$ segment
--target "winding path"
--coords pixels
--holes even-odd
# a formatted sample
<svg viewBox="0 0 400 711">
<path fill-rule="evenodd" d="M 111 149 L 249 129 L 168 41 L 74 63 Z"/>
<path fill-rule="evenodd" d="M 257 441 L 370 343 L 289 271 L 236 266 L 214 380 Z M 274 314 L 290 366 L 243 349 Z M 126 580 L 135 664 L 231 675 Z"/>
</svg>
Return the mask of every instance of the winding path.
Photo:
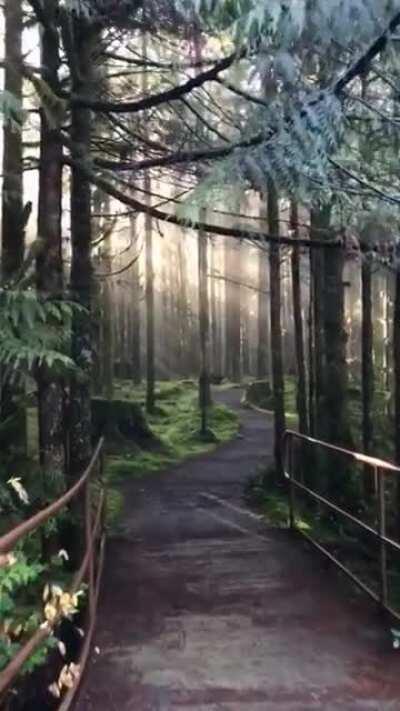
<svg viewBox="0 0 400 711">
<path fill-rule="evenodd" d="M 400 656 L 390 649 L 388 637 L 374 608 L 287 531 L 266 528 L 245 506 L 242 499 L 243 484 L 251 473 L 272 455 L 272 425 L 261 414 L 241 408 L 242 436 L 215 451 L 146 480 L 126 485 L 123 532 L 109 542 L 96 642 L 101 653 L 94 658 L 82 688 L 78 711 L 394 711 L 400 709 Z M 240 390 L 233 390 L 218 396 L 231 406 L 240 409 Z"/>
</svg>

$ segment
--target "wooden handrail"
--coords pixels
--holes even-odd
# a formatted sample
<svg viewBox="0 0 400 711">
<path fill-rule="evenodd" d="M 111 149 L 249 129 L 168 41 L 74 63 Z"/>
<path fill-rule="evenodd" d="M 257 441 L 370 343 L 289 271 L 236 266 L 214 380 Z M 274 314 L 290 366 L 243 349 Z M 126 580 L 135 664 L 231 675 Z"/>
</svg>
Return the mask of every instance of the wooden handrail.
<svg viewBox="0 0 400 711">
<path fill-rule="evenodd" d="M 94 574 L 95 541 L 100 537 L 105 499 L 104 489 L 100 493 L 93 524 L 92 525 L 91 499 L 89 488 L 90 477 L 101 454 L 104 442 L 103 437 L 98 443 L 88 466 L 78 481 L 62 496 L 56 501 L 0 538 L 0 552 L 4 561 L 0 558 L 0 565 L 7 563 L 7 555 L 24 536 L 36 530 L 54 516 L 81 492 L 86 484 L 85 509 L 86 537 L 86 549 L 79 570 L 75 573 L 70 588 L 70 595 L 74 594 L 79 588 L 83 580 L 88 576 L 88 599 L 89 631 L 81 657 L 81 666 L 85 665 L 89 656 L 90 644 L 94 629 L 104 555 L 104 534 L 101 538 L 102 542 L 101 547 L 97 575 Z M 35 651 L 53 631 L 62 618 L 60 612 L 52 622 L 45 621 L 33 634 L 18 651 L 14 657 L 0 674 L 0 704 L 3 695 L 11 685 L 20 672 L 22 668 Z M 63 710 L 69 708 L 76 693 L 75 687 L 64 698 L 61 704 Z M 76 683 L 77 688 L 79 684 L 79 678 Z"/>
<path fill-rule="evenodd" d="M 361 589 L 366 593 L 395 619 L 400 621 L 400 614 L 388 604 L 388 586 L 387 549 L 400 552 L 400 543 L 387 535 L 386 518 L 385 479 L 386 474 L 400 473 L 400 467 L 390 462 L 341 447 L 288 429 L 284 434 L 282 444 L 285 477 L 288 481 L 290 527 L 301 535 L 344 573 Z M 359 518 L 297 479 L 295 471 L 295 453 L 293 444 L 296 440 L 303 443 L 345 456 L 351 461 L 362 464 L 373 471 L 376 487 L 375 496 L 376 510 L 376 526 L 367 524 Z M 379 543 L 379 594 L 346 565 L 340 561 L 334 554 L 321 544 L 311 535 L 296 525 L 295 506 L 295 494 L 297 490 L 305 496 L 356 526 Z"/>
<path fill-rule="evenodd" d="M 30 533 L 34 531 L 53 517 L 73 499 L 80 491 L 91 474 L 103 447 L 104 442 L 104 438 L 100 438 L 91 460 L 87 468 L 78 481 L 62 496 L 57 500 L 27 520 L 23 522 L 6 534 L 0 538 L 0 554 L 10 553 L 18 542 L 18 541 Z"/>
</svg>

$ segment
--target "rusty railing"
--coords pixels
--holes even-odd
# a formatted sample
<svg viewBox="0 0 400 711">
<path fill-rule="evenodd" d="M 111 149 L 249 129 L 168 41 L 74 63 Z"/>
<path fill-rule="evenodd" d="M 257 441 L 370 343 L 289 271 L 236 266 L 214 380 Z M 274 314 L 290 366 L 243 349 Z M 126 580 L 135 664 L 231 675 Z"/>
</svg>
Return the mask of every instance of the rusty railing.
<svg viewBox="0 0 400 711">
<path fill-rule="evenodd" d="M 87 610 L 88 620 L 78 666 L 80 671 L 73 687 L 66 692 L 58 707 L 58 711 L 67 711 L 76 697 L 81 677 L 89 656 L 95 626 L 97 606 L 104 558 L 105 535 L 103 528 L 103 517 L 105 501 L 105 493 L 103 488 L 100 489 L 94 511 L 93 490 L 91 486 L 92 476 L 96 470 L 102 475 L 103 461 L 102 455 L 104 440 L 100 439 L 87 468 L 78 481 L 56 501 L 16 527 L 0 538 L 0 567 L 9 564 L 9 556 L 15 548 L 18 542 L 54 517 L 73 500 L 82 494 L 84 498 L 85 540 L 85 550 L 79 570 L 75 573 L 68 593 L 72 595 L 78 591 L 83 581 L 87 582 Z M 51 623 L 46 619 L 20 649 L 0 674 L 0 706 L 4 699 L 4 695 L 13 683 L 24 665 L 38 648 L 51 634 L 62 618 L 61 612 Z M 96 541 L 100 542 L 99 548 Z"/>
<path fill-rule="evenodd" d="M 400 474 L 400 468 L 386 461 L 356 452 L 289 430 L 284 433 L 283 442 L 284 473 L 289 485 L 289 503 L 290 527 L 298 532 L 334 564 L 361 589 L 385 610 L 400 621 L 400 614 L 389 605 L 388 598 L 388 577 L 387 554 L 388 548 L 400 553 L 400 544 L 387 535 L 385 488 L 385 477 L 389 474 Z M 314 448 L 321 448 L 327 452 L 341 455 L 352 462 L 363 466 L 364 472 L 370 468 L 374 478 L 375 498 L 376 509 L 375 514 L 375 526 L 368 524 L 328 499 L 318 493 L 296 478 L 295 443 L 300 443 L 299 452 L 304 451 L 304 445 L 309 445 Z M 296 525 L 296 491 L 300 491 L 302 494 L 343 518 L 371 536 L 379 545 L 379 594 L 374 590 L 346 565 L 337 558 L 311 535 Z"/>
</svg>

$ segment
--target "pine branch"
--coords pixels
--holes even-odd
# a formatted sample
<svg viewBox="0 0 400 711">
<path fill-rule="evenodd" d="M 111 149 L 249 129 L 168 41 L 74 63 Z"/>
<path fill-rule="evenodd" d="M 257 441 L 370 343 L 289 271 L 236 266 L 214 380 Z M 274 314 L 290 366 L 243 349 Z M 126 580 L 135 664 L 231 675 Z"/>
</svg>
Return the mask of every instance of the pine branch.
<svg viewBox="0 0 400 711">
<path fill-rule="evenodd" d="M 152 158 L 141 161 L 109 161 L 101 159 L 96 160 L 96 165 L 101 168 L 120 172 L 135 171 L 133 172 L 144 171 L 153 168 L 167 167 L 187 163 L 192 163 L 202 161 L 210 161 L 229 156 L 235 150 L 241 148 L 250 148 L 259 145 L 267 140 L 265 136 L 257 135 L 247 140 L 227 145 L 209 149 L 202 149 L 190 151 L 179 151 L 165 156 Z"/>
<path fill-rule="evenodd" d="M 89 108 L 94 111 L 105 113 L 129 113 L 131 114 L 150 109 L 172 101 L 175 101 L 190 93 L 195 89 L 210 81 L 214 80 L 219 74 L 229 68 L 236 61 L 245 56 L 245 49 L 239 53 L 235 52 L 221 60 L 210 69 L 191 78 L 182 84 L 164 91 L 135 101 L 119 102 L 111 102 L 99 100 L 92 100 L 87 97 L 76 95 L 69 96 L 64 94 L 63 98 L 69 99 L 71 106 Z"/>
<path fill-rule="evenodd" d="M 257 146 L 265 143 L 266 147 L 273 134 L 267 136 L 259 134 L 247 140 L 226 146 L 219 146 L 215 148 L 192 151 L 178 152 L 158 158 L 154 158 L 138 162 L 118 162 L 97 160 L 97 166 L 107 169 L 118 171 L 142 171 L 154 168 L 167 167 L 187 163 L 192 163 L 200 161 L 212 161 L 228 156 L 238 148 L 248 148 Z M 386 29 L 343 75 L 333 86 L 332 91 L 335 96 L 341 98 L 345 89 L 353 80 L 367 71 L 375 57 L 384 50 L 392 33 L 400 24 L 400 11 L 394 17 Z"/>
<path fill-rule="evenodd" d="M 369 69 L 372 62 L 378 54 L 384 51 L 390 39 L 391 34 L 400 26 L 400 11 L 392 19 L 385 31 L 380 35 L 364 54 L 360 56 L 357 60 L 334 85 L 334 92 L 337 96 L 341 96 L 347 85 L 356 78 L 365 75 Z"/>
<path fill-rule="evenodd" d="M 327 241 L 323 240 L 295 239 L 285 236 L 279 236 L 257 231 L 251 231 L 239 228 L 219 226 L 197 221 L 189 221 L 140 202 L 135 198 L 127 195 L 117 188 L 109 181 L 95 174 L 89 165 L 64 155 L 64 163 L 79 170 L 85 178 L 115 199 L 141 213 L 148 214 L 154 219 L 164 221 L 181 227 L 195 230 L 205 233 L 255 241 L 259 241 L 284 246 L 296 246 L 311 248 L 338 248 L 343 246 L 342 239 Z"/>
</svg>

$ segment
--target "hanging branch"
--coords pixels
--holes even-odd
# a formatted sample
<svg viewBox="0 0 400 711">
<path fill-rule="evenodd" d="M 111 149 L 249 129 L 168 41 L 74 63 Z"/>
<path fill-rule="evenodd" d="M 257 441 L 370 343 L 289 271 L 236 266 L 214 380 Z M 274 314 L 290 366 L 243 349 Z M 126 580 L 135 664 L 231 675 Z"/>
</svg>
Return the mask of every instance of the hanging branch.
<svg viewBox="0 0 400 711">
<path fill-rule="evenodd" d="M 129 206 L 138 212 L 151 215 L 153 218 L 188 229 L 199 230 L 205 233 L 255 241 L 261 241 L 283 245 L 292 246 L 294 243 L 302 247 L 313 248 L 338 248 L 343 246 L 343 241 L 339 239 L 328 241 L 303 239 L 295 240 L 286 236 L 277 236 L 257 231 L 253 232 L 240 228 L 219 226 L 197 221 L 189 221 L 147 205 L 124 193 L 107 180 L 95 174 L 93 170 L 86 164 L 68 156 L 64 156 L 64 163 L 81 171 L 85 178 L 120 202 Z"/>
<path fill-rule="evenodd" d="M 243 49 L 239 54 L 235 52 L 221 60 L 210 69 L 191 78 L 182 84 L 154 95 L 151 95 L 135 101 L 119 102 L 113 102 L 98 100 L 92 100 L 87 97 L 76 95 L 63 95 L 63 98 L 68 99 L 72 106 L 90 108 L 91 110 L 106 113 L 135 113 L 153 108 L 171 101 L 175 101 L 190 93 L 196 88 L 200 87 L 205 83 L 213 80 L 222 72 L 229 68 L 236 61 L 246 55 Z"/>
<path fill-rule="evenodd" d="M 270 131 L 268 136 L 261 133 L 246 140 L 226 146 L 220 146 L 207 150 L 178 152 L 159 158 L 155 158 L 135 163 L 123 162 L 99 161 L 98 165 L 104 168 L 121 171 L 136 170 L 145 170 L 155 167 L 165 167 L 179 164 L 204 160 L 214 160 L 228 156 L 236 149 L 254 147 L 263 143 L 267 145 L 269 140 L 274 136 L 275 132 Z M 336 97 L 343 98 L 345 88 L 356 78 L 366 73 L 375 57 L 386 48 L 391 35 L 400 24 L 400 11 L 394 17 L 386 29 L 343 75 L 336 81 L 331 90 Z M 164 101 L 159 101 L 155 104 L 148 104 L 146 98 L 138 102 L 132 102 L 138 106 L 144 102 L 143 109 L 155 105 L 159 105 Z M 176 91 L 183 87 L 177 87 L 154 97 L 149 97 L 148 101 Z M 215 71 L 215 67 L 209 71 L 186 83 L 186 85 L 200 77 Z M 229 67 L 237 56 L 232 55 L 224 61 L 230 61 Z M 310 102 L 311 106 L 322 99 L 322 95 Z M 218 79 L 219 70 L 213 79 Z M 195 86 L 200 86 L 205 82 L 203 81 Z"/>
</svg>

